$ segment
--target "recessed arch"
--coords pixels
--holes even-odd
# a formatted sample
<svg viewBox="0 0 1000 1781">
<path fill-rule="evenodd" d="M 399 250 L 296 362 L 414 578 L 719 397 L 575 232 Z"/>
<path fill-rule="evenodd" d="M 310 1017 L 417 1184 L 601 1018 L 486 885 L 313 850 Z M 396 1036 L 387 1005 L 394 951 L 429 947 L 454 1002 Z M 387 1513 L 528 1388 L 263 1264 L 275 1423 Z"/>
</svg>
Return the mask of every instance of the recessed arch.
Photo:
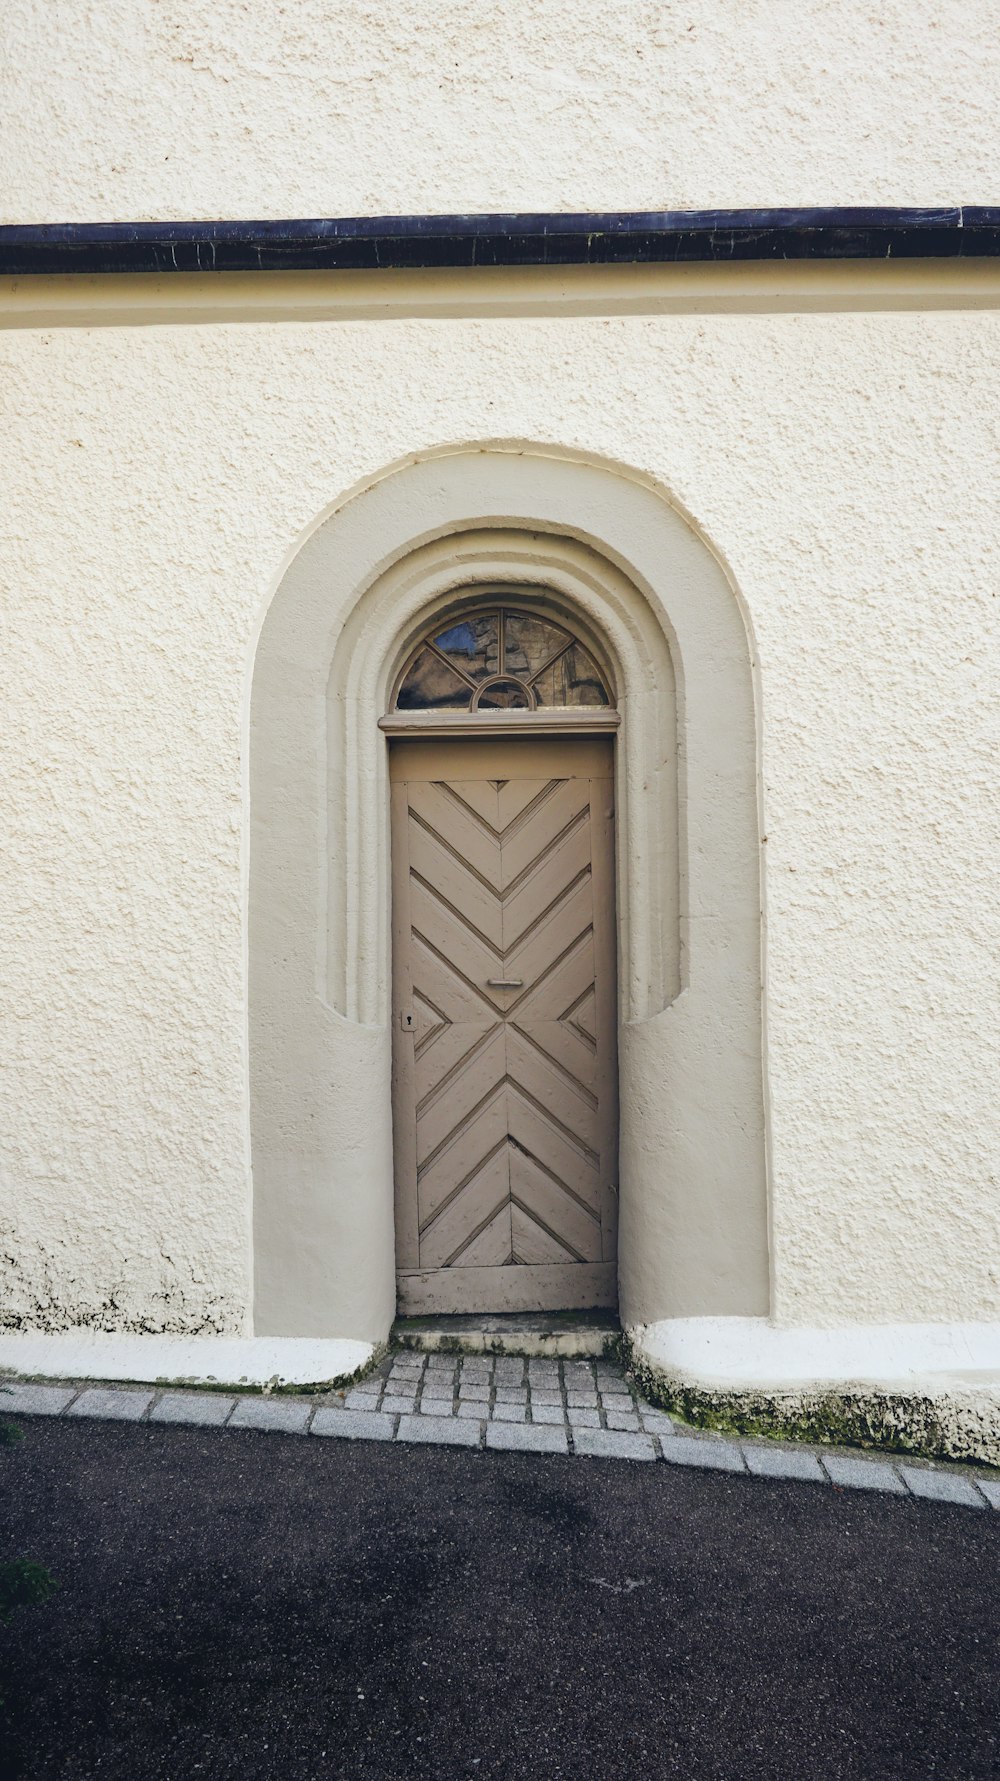
<svg viewBox="0 0 1000 1781">
<path fill-rule="evenodd" d="M 433 622 L 492 589 L 567 626 L 609 676 L 621 715 L 618 761 L 622 1149 L 619 1264 L 622 1318 L 632 1325 L 680 1315 L 760 1314 L 768 1309 L 760 991 L 760 901 L 753 685 L 748 641 L 736 599 L 717 559 L 683 518 L 654 490 L 615 469 L 543 452 L 473 449 L 406 465 L 350 499 L 315 530 L 288 568 L 264 621 L 255 663 L 251 709 L 250 1030 L 257 1329 L 262 1333 L 384 1336 L 394 1308 L 389 995 L 389 865 L 386 743 L 378 727 L 407 662 Z"/>
</svg>

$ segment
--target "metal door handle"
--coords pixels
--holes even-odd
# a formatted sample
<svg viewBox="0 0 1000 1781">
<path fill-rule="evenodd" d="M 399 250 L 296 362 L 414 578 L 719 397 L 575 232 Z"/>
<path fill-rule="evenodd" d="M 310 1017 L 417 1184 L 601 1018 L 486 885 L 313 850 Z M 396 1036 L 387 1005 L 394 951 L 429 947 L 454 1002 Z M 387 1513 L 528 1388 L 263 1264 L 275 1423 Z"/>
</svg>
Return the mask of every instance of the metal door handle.
<svg viewBox="0 0 1000 1781">
<path fill-rule="evenodd" d="M 512 988 L 523 987 L 523 979 L 491 979 L 487 981 L 487 987 L 508 988 Z"/>
</svg>

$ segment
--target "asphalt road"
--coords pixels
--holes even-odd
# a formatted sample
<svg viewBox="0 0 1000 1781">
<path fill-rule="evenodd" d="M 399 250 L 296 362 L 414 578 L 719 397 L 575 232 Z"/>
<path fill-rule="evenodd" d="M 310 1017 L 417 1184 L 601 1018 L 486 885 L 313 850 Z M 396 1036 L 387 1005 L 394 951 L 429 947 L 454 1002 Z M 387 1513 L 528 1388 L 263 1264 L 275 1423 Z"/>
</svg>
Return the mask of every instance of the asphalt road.
<svg viewBox="0 0 1000 1781">
<path fill-rule="evenodd" d="M 28 1555 L 47 1564 L 62 1586 L 50 1603 L 20 1612 L 0 1635 L 0 1684 L 6 1701 L 2 1781 L 222 1777 L 364 1781 L 500 1781 L 717 1781 L 1000 1776 L 998 1594 L 1000 1515 L 798 1485 L 615 1462 L 338 1443 L 276 1435 L 24 1420 L 25 1441 L 0 1453 L 0 1556 Z"/>
</svg>

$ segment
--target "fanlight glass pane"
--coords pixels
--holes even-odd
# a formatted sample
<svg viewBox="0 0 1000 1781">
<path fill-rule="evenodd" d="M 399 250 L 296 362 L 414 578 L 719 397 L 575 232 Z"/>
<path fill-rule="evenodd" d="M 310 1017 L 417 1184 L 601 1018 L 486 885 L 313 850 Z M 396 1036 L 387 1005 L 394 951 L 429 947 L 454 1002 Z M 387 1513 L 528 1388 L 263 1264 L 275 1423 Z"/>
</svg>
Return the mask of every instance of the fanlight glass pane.
<svg viewBox="0 0 1000 1781">
<path fill-rule="evenodd" d="M 526 686 L 520 681 L 504 677 L 498 679 L 484 688 L 477 706 L 477 710 L 514 710 L 531 708 L 531 696 Z"/>
<path fill-rule="evenodd" d="M 411 665 L 400 687 L 396 703 L 399 709 L 446 709 L 459 710 L 468 708 L 473 690 L 433 650 L 423 647 Z"/>
<path fill-rule="evenodd" d="M 531 615 L 510 612 L 505 615 L 505 672 L 529 680 L 563 647 L 572 640 L 563 629 L 548 621 Z"/>
<path fill-rule="evenodd" d="M 609 700 L 596 665 L 587 651 L 580 644 L 574 643 L 532 684 L 539 707 L 580 707 L 584 706 L 607 707 Z"/>
<path fill-rule="evenodd" d="M 436 636 L 433 640 L 437 648 L 452 660 L 461 671 L 476 681 L 497 675 L 500 671 L 498 652 L 499 642 L 499 614 L 493 612 L 474 615 L 460 619 Z"/>
</svg>

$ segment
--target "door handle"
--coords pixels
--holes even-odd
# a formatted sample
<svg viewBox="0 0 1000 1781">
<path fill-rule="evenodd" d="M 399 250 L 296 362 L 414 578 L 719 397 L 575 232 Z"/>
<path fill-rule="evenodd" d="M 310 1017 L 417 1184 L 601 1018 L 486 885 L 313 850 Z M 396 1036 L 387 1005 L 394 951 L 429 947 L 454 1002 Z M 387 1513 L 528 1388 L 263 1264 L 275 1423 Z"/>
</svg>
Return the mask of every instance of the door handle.
<svg viewBox="0 0 1000 1781">
<path fill-rule="evenodd" d="M 486 981 L 488 987 L 502 988 L 509 989 L 523 987 L 523 979 L 491 979 Z"/>
</svg>

